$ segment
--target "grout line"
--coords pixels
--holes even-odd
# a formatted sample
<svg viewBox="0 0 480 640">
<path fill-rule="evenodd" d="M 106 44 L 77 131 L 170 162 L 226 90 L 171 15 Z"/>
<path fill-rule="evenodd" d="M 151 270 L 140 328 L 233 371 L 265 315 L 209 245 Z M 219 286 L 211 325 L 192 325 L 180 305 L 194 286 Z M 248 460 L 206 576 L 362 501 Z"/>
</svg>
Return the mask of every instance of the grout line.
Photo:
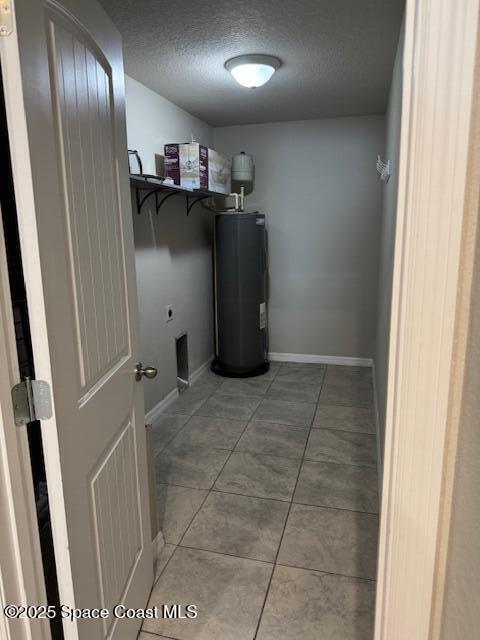
<svg viewBox="0 0 480 640">
<path fill-rule="evenodd" d="M 238 493 L 231 491 L 227 491 L 212 487 L 211 489 L 200 488 L 187 485 L 181 485 L 173 483 L 164 483 L 160 483 L 160 485 L 189 489 L 195 491 L 200 491 L 210 493 L 216 493 L 234 496 L 245 497 L 260 500 L 267 500 L 284 504 L 292 502 L 301 506 L 314 507 L 343 511 L 362 514 L 379 515 L 379 511 L 370 511 L 358 509 L 351 509 L 343 507 L 335 507 L 330 505 L 309 503 L 305 502 L 300 502 L 290 499 L 275 498 L 250 494 Z M 173 543 L 166 541 L 167 544 L 173 544 L 176 546 L 181 543 Z"/>
<path fill-rule="evenodd" d="M 233 449 L 233 453 L 249 454 L 255 456 L 275 457 L 284 460 L 301 460 L 302 458 L 300 455 L 296 456 L 291 456 L 274 454 L 266 453 L 257 453 L 253 451 L 246 449 Z"/>
<path fill-rule="evenodd" d="M 357 463 L 349 462 L 351 463 L 338 462 L 326 460 L 317 460 L 304 456 L 303 460 L 307 462 L 316 462 L 320 463 L 331 464 L 344 465 L 358 468 L 369 469 L 376 469 L 376 465 L 370 465 L 366 463 Z"/>
<path fill-rule="evenodd" d="M 274 563 L 273 561 L 264 560 L 247 556 L 243 556 L 222 551 L 220 551 L 187 545 L 179 544 L 179 548 L 187 549 L 197 551 L 201 551 L 218 555 L 230 557 L 257 562 L 268 565 L 270 565 L 273 569 Z"/>
<path fill-rule="evenodd" d="M 255 457 L 259 457 L 278 458 L 281 460 L 302 460 L 303 456 L 292 457 L 286 456 L 282 456 L 274 454 L 259 453 L 255 453 L 251 451 L 244 451 L 233 449 L 230 453 L 241 454 L 248 454 Z"/>
<path fill-rule="evenodd" d="M 250 420 L 250 422 L 258 422 L 270 424 L 274 424 L 278 426 L 289 427 L 294 430 L 299 431 L 308 432 L 310 427 L 307 425 L 302 425 L 280 422 L 278 420 L 271 420 L 263 418 L 257 418 L 256 411 Z"/>
<path fill-rule="evenodd" d="M 186 535 L 196 516 L 200 510 L 203 506 L 210 495 L 214 486 L 220 475 L 223 471 L 226 465 L 232 456 L 233 450 L 231 450 L 225 461 L 215 478 L 212 485 L 201 503 L 199 507 L 195 512 L 179 541 L 178 546 L 182 544 L 183 540 Z M 248 426 L 249 422 L 247 422 L 244 428 L 236 441 L 235 446 L 237 445 L 240 439 L 243 435 Z"/>
<path fill-rule="evenodd" d="M 278 563 L 278 558 L 285 534 L 286 529 L 290 515 L 296 490 L 300 476 L 306 451 L 312 428 L 315 413 L 311 418 L 310 426 L 304 448 L 302 459 L 300 463 L 295 484 L 292 493 L 290 503 L 280 539 L 275 557 L 274 566 L 266 591 L 254 635 L 254 640 L 256 639 L 259 631 L 264 611 L 270 590 L 275 569 Z M 324 383 L 327 369 L 325 367 L 320 390 L 320 395 Z"/>
<path fill-rule="evenodd" d="M 356 404 L 346 404 L 331 402 L 323 402 L 320 398 L 317 403 L 317 407 L 337 407 L 348 408 L 363 409 L 373 411 L 373 406 L 362 405 Z"/>
<path fill-rule="evenodd" d="M 161 450 L 154 454 L 155 461 L 158 454 L 159 454 L 170 445 L 176 436 L 180 434 L 191 420 L 192 418 L 196 416 L 196 413 L 188 414 L 171 414 L 165 413 L 160 415 L 175 417 L 173 416 L 183 416 L 188 415 L 186 422 L 180 427 L 178 431 L 174 433 Z M 207 402 L 210 398 L 215 392 L 215 389 L 212 393 L 206 396 L 205 400 L 200 407 Z M 195 383 L 193 383 L 190 388 L 194 387 Z M 185 393 L 188 393 L 188 388 L 187 390 Z"/>
<path fill-rule="evenodd" d="M 163 448 L 154 456 L 155 470 L 156 472 L 157 457 L 161 452 L 167 448 L 176 436 L 180 434 L 194 416 L 196 414 L 190 414 L 190 416 L 181 428 L 177 431 Z M 176 553 L 178 548 L 178 544 L 174 544 L 175 548 L 173 552 L 160 573 L 152 586 L 152 592 L 154 587 L 163 574 L 172 559 Z M 200 509 L 202 507 L 210 492 L 208 489 L 204 498 L 198 508 L 195 512 L 187 528 L 187 530 Z M 205 402 L 215 393 L 215 389 L 211 394 L 207 395 Z M 162 527 L 160 524 L 160 531 L 162 531 Z M 183 486 L 181 485 L 173 485 L 176 486 Z M 159 483 L 164 484 L 169 485 L 166 483 Z M 195 383 L 191 386 L 193 387 Z M 183 535 L 181 541 L 183 539 Z M 166 539 L 165 542 L 167 544 Z"/>
<path fill-rule="evenodd" d="M 283 567 L 309 571 L 335 576 L 363 581 L 371 583 L 375 583 L 376 579 L 330 571 L 308 567 L 276 562 L 274 566 L 279 566 Z M 183 545 L 179 545 L 180 548 L 196 551 L 200 551 L 217 555 L 236 558 L 243 560 L 251 561 L 273 566 L 273 562 L 250 557 L 227 553 L 205 548 Z"/>
<path fill-rule="evenodd" d="M 348 433 L 362 435 L 366 435 L 370 436 L 375 437 L 375 433 L 352 431 L 345 429 L 339 429 L 330 427 L 316 426 L 312 425 L 312 429 L 319 431 L 328 431 L 333 432 Z"/>
<path fill-rule="evenodd" d="M 378 581 L 375 579 L 362 577 L 345 574 L 338 573 L 319 569 L 315 569 L 310 567 L 303 567 L 295 565 L 291 565 L 282 563 L 276 563 L 276 566 L 314 572 L 319 573 L 350 579 L 352 579 L 374 584 Z"/>
<path fill-rule="evenodd" d="M 202 508 L 208 498 L 213 491 L 216 482 L 220 476 L 231 457 L 234 449 L 232 449 L 225 462 L 216 477 L 211 487 L 207 492 L 204 498 L 198 508 L 195 512 L 178 543 L 175 550 L 162 571 L 159 576 L 159 579 L 163 573 L 163 572 L 168 564 L 175 554 L 178 548 L 182 543 L 192 524 L 194 519 Z M 249 420 L 247 420 L 244 428 L 240 434 L 235 444 L 235 448 L 251 422 L 253 418 L 253 413 Z M 215 392 L 214 392 L 208 397 L 210 398 Z M 272 575 L 273 573 L 273 564 L 272 566 Z"/>
<path fill-rule="evenodd" d="M 359 463 L 344 462 L 340 462 L 331 460 L 317 460 L 310 458 L 304 457 L 304 462 L 311 462 L 319 464 L 325 464 L 350 467 L 361 468 L 367 470 L 375 469 L 375 466 L 370 466 L 364 463 L 363 464 Z"/>
<path fill-rule="evenodd" d="M 375 435 L 370 433 L 358 432 L 314 426 L 315 412 L 309 424 L 302 427 L 298 425 L 282 425 L 308 432 L 302 456 L 298 458 L 292 458 L 284 456 L 237 451 L 236 447 L 251 423 L 256 420 L 255 415 L 258 407 L 264 399 L 268 399 L 267 393 L 277 378 L 283 366 L 280 365 L 270 382 L 258 405 L 249 419 L 231 418 L 223 418 L 229 420 L 246 421 L 245 426 L 218 473 L 210 489 L 200 489 L 196 487 L 185 487 L 193 489 L 206 491 L 206 495 L 195 512 L 178 543 L 159 575 L 156 584 L 164 572 L 179 548 L 183 548 L 259 562 L 273 566 L 255 631 L 254 639 L 257 637 L 271 586 L 276 565 L 331 575 L 367 582 L 374 583 L 373 579 L 351 576 L 304 567 L 279 563 L 278 559 L 292 508 L 294 504 L 313 507 L 373 515 L 378 517 L 378 513 L 348 509 L 323 505 L 313 505 L 294 501 L 295 492 L 297 488 L 304 462 L 315 462 L 321 464 L 335 464 L 370 469 L 374 468 L 364 465 L 339 462 L 312 460 L 306 457 L 306 453 L 310 436 L 313 430 L 320 430 L 337 431 L 367 435 Z M 289 504 L 280 539 L 273 563 L 268 561 L 183 545 L 183 541 L 194 520 L 212 492 L 222 494 L 242 496 L 262 500 L 272 500 L 276 502 Z M 215 488 L 215 483 L 223 472 L 233 453 L 248 453 L 254 456 L 262 456 L 293 460 L 300 460 L 297 476 L 290 499 L 288 500 L 223 491 Z M 238 394 L 226 394 L 218 393 L 222 383 L 209 393 L 196 412 L 190 415 L 184 425 L 179 429 L 159 452 L 155 454 L 155 462 L 160 453 L 164 451 L 185 428 L 193 417 L 198 416 L 210 418 L 219 418 L 219 416 L 204 416 L 198 412 L 214 394 L 239 397 Z M 314 404 L 317 408 L 321 405 L 321 394 L 326 383 L 328 364 L 324 369 L 316 403 L 306 402 L 284 401 L 293 404 Z M 370 407 L 359 407 L 355 405 L 346 405 L 329 403 L 322 406 L 332 406 L 370 409 Z M 170 483 L 161 483 L 166 485 L 183 487 L 186 485 L 178 485 Z M 209 447 L 219 451 L 228 451 L 228 449 Z M 259 396 L 241 396 L 258 400 Z M 156 637 L 160 634 L 144 631 Z M 264 420 L 264 422 L 274 423 L 279 421 L 272 421 Z M 192 449 L 205 447 L 201 445 Z M 166 638 L 176 639 L 166 635 Z"/>
<path fill-rule="evenodd" d="M 251 498 L 261 500 L 267 500 L 284 504 L 285 504 L 291 501 L 286 499 L 268 497 L 248 494 L 238 493 L 231 491 L 222 490 L 217 488 L 212 488 L 211 492 L 216 493 L 224 494 L 233 496 L 237 496 Z"/>
<path fill-rule="evenodd" d="M 312 427 L 313 430 L 322 430 L 335 431 L 343 433 L 349 433 L 363 435 L 368 435 L 373 436 L 377 435 L 374 432 L 356 431 L 351 430 L 347 429 L 342 429 L 331 427 L 325 427 L 318 425 L 313 424 Z"/>
<path fill-rule="evenodd" d="M 257 558 L 253 558 L 249 556 L 244 556 L 210 549 L 206 549 L 202 547 L 197 547 L 186 545 L 178 545 L 178 548 L 204 552 L 222 556 L 230 557 L 248 561 L 257 562 L 274 567 L 278 566 L 316 572 L 340 577 L 360 580 L 368 582 L 376 582 L 376 579 L 369 578 L 347 574 L 340 573 L 309 567 L 283 563 L 263 560 Z"/>
<path fill-rule="evenodd" d="M 323 505 L 300 502 L 293 501 L 293 504 L 301 506 L 318 508 L 321 509 L 328 509 L 338 511 L 345 511 L 351 513 L 364 514 L 366 515 L 379 516 L 379 512 L 370 511 L 366 511 L 358 509 L 350 509 L 342 507 L 335 507 L 327 505 Z"/>
<path fill-rule="evenodd" d="M 179 640 L 179 639 L 172 636 L 161 635 L 151 631 L 148 631 L 141 629 L 139 633 L 151 635 L 154 638 L 165 638 L 168 640 Z M 138 640 L 139 636 L 137 636 L 137 640 Z"/>
</svg>

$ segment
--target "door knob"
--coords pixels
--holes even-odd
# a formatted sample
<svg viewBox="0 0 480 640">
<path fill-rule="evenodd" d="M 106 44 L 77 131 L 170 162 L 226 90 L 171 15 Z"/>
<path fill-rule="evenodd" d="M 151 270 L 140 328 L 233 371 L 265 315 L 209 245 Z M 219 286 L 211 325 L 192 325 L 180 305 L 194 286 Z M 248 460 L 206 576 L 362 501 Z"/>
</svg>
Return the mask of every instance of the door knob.
<svg viewBox="0 0 480 640">
<path fill-rule="evenodd" d="M 149 379 L 155 378 L 157 374 L 157 369 L 153 367 L 149 366 L 144 367 L 141 363 L 137 363 L 135 369 L 135 379 L 139 382 L 142 378 L 144 376 Z"/>
</svg>

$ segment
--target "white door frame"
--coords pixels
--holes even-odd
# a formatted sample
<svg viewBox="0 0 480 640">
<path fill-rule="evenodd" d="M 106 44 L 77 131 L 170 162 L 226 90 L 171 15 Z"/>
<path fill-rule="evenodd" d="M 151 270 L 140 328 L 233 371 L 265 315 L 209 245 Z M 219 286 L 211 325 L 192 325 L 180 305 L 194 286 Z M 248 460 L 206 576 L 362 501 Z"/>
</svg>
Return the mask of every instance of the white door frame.
<svg viewBox="0 0 480 640">
<path fill-rule="evenodd" d="M 11 387 L 20 381 L 3 231 L 0 214 L 0 360 L 2 367 L 0 378 L 0 583 L 0 609 L 9 604 L 46 604 L 44 577 L 36 513 L 28 443 L 26 429 L 15 426 L 11 397 Z M 9 640 L 50 640 L 51 636 L 49 620 L 8 620 L 0 611 L 0 637 Z"/>
<path fill-rule="evenodd" d="M 407 0 L 401 144 L 392 302 L 382 505 L 377 592 L 375 640 L 435 640 L 439 636 L 431 631 L 442 497 L 442 481 L 447 445 L 449 394 L 452 378 L 452 359 L 467 175 L 467 165 L 480 2 L 475 0 Z"/>
</svg>

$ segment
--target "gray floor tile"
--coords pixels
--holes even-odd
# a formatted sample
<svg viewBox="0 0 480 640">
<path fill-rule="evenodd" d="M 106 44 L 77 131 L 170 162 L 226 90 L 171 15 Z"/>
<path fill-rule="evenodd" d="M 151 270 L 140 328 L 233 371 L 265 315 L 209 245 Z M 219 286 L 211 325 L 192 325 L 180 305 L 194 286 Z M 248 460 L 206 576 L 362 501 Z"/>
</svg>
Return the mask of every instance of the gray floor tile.
<svg viewBox="0 0 480 640">
<path fill-rule="evenodd" d="M 287 457 L 288 458 L 302 458 L 308 435 L 308 430 L 276 423 L 252 420 L 236 446 L 235 451 L 239 451 L 262 454 Z"/>
<path fill-rule="evenodd" d="M 224 380 L 224 378 L 218 375 L 209 369 L 207 369 L 193 382 L 191 386 L 194 387 L 202 386 L 212 388 L 214 389 L 220 386 Z"/>
<path fill-rule="evenodd" d="M 371 582 L 299 569 L 276 566 L 256 640 L 372 640 L 373 636 L 375 584 Z"/>
<path fill-rule="evenodd" d="M 257 497 L 272 498 L 282 500 L 290 500 L 292 496 L 301 460 L 290 459 L 271 456 L 255 455 L 248 453 L 234 452 L 231 456 L 215 484 L 215 489 L 223 491 Z"/>
<path fill-rule="evenodd" d="M 257 561 L 231 557 L 214 553 L 178 547 L 165 570 L 153 589 L 148 606 L 160 606 L 165 603 L 186 603 L 198 605 L 198 615 L 197 619 L 183 620 L 163 619 L 145 620 L 143 630 L 176 638 L 180 640 L 252 640 L 259 617 L 272 570 L 272 565 Z"/>
<path fill-rule="evenodd" d="M 176 548 L 176 546 L 172 544 L 166 543 L 161 550 L 158 555 L 155 559 L 155 574 L 154 581 L 156 581 L 164 569 L 174 552 Z"/>
<path fill-rule="evenodd" d="M 353 406 L 371 408 L 373 407 L 373 388 L 371 383 L 358 382 L 347 385 L 343 384 L 326 383 L 323 385 L 319 400 L 320 404 Z"/>
<path fill-rule="evenodd" d="M 324 428 L 375 434 L 375 420 L 374 413 L 372 408 L 355 407 L 335 405 L 327 405 L 319 404 L 313 423 L 313 428 Z"/>
<path fill-rule="evenodd" d="M 182 449 L 168 446 L 156 458 L 157 483 L 174 484 L 193 488 L 210 489 L 231 452 L 217 449 L 201 448 Z"/>
<path fill-rule="evenodd" d="M 289 368 L 293 369 L 314 370 L 326 370 L 327 366 L 325 363 L 317 362 L 303 362 L 285 361 L 281 363 L 281 367 L 285 369 Z"/>
<path fill-rule="evenodd" d="M 290 380 L 300 382 L 322 382 L 325 376 L 326 366 L 322 364 L 285 363 L 281 366 L 276 378 L 279 379 Z"/>
<path fill-rule="evenodd" d="M 306 428 L 310 427 L 315 411 L 315 404 L 305 403 L 287 402 L 280 400 L 266 399 L 262 400 L 257 410 L 254 415 L 254 419 L 291 425 Z"/>
<path fill-rule="evenodd" d="M 262 397 L 267 391 L 272 381 L 259 376 L 258 377 L 248 378 L 226 378 L 219 388 L 219 393 L 227 395 L 234 395 L 256 397 Z"/>
<path fill-rule="evenodd" d="M 260 403 L 260 398 L 244 397 L 232 395 L 223 395 L 219 393 L 215 393 L 196 413 L 199 415 L 240 420 L 249 420 Z"/>
<path fill-rule="evenodd" d="M 160 527 L 167 543 L 178 544 L 209 491 L 165 484 L 157 484 L 157 504 Z"/>
<path fill-rule="evenodd" d="M 170 405 L 165 412 L 168 414 L 185 414 L 192 415 L 205 403 L 208 398 L 214 391 L 215 389 L 205 388 L 201 385 L 197 386 L 192 386 L 180 395 L 177 400 Z"/>
<path fill-rule="evenodd" d="M 284 378 L 278 378 L 272 382 L 267 394 L 267 398 L 298 402 L 316 403 L 318 400 L 322 383 L 319 381 L 302 381 L 288 380 Z"/>
<path fill-rule="evenodd" d="M 274 562 L 287 516 L 289 505 L 285 502 L 214 492 L 210 493 L 207 499 L 193 521 L 182 541 L 182 546 L 193 547 L 253 559 Z"/>
<path fill-rule="evenodd" d="M 190 417 L 189 415 L 162 415 L 152 424 L 153 444 L 155 454 L 161 451 L 169 442 L 179 430 L 183 427 Z"/>
<path fill-rule="evenodd" d="M 325 384 L 329 383 L 347 386 L 361 382 L 372 382 L 372 367 L 360 367 L 328 365 L 325 380 Z"/>
<path fill-rule="evenodd" d="M 288 519 L 278 558 L 279 564 L 317 570 L 349 576 L 375 580 L 376 576 L 376 568 L 378 525 L 378 519 L 376 515 L 343 510 L 293 504 Z"/>
<path fill-rule="evenodd" d="M 272 380 L 276 377 L 280 369 L 281 365 L 281 363 L 275 362 L 270 362 L 270 366 L 268 371 L 264 373 L 257 377 L 259 377 L 265 379 Z"/>
<path fill-rule="evenodd" d="M 163 636 L 156 634 L 154 635 L 150 633 L 141 632 L 138 636 L 137 640 L 173 640 L 170 638 L 165 637 L 167 636 Z"/>
<path fill-rule="evenodd" d="M 325 462 L 315 462 L 306 460 L 303 462 L 293 501 L 306 504 L 374 513 L 378 513 L 378 478 L 376 469 L 367 467 L 341 464 L 332 464 Z"/>
<path fill-rule="evenodd" d="M 234 448 L 245 428 L 248 422 L 244 421 L 232 420 L 222 418 L 215 418 L 196 415 L 191 417 L 188 423 L 174 438 L 171 443 L 171 446 L 178 447 L 195 447 L 199 446 L 230 450 Z"/>
<path fill-rule="evenodd" d="M 376 451 L 377 443 L 374 435 L 324 429 L 312 429 L 309 438 L 305 455 L 306 459 L 318 461 L 331 462 L 360 465 L 365 466 L 376 467 Z"/>
</svg>

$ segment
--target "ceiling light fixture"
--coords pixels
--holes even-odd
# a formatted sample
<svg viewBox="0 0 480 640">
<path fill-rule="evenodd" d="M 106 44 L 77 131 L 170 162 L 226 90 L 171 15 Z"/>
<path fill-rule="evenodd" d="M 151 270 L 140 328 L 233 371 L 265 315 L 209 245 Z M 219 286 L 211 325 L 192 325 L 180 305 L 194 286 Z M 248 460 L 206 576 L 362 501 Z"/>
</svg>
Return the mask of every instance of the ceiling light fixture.
<svg viewBox="0 0 480 640">
<path fill-rule="evenodd" d="M 274 73 L 281 65 L 281 61 L 277 58 L 273 56 L 256 54 L 248 54 L 235 57 L 230 59 L 225 63 L 225 67 L 233 76 L 238 83 L 243 86 L 249 88 L 256 88 L 261 86 L 268 82 Z"/>
</svg>

